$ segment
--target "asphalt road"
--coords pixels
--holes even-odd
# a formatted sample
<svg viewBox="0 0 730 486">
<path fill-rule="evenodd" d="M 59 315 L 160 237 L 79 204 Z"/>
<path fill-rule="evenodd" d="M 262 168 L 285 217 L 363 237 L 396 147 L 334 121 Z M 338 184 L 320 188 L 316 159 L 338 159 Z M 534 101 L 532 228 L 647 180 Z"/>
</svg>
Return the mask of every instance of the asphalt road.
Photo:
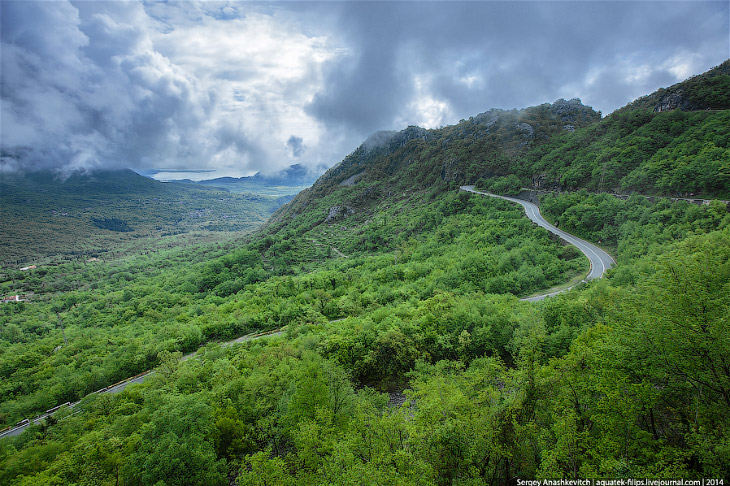
<svg viewBox="0 0 730 486">
<path fill-rule="evenodd" d="M 0 439 L 19 435 L 24 432 L 30 424 L 39 424 L 46 418 L 65 406 L 72 408 L 77 405 L 80 401 L 62 405 L 50 413 L 46 413 L 29 420 L 29 423 L 14 426 L 0 432 Z M 113 394 L 122 392 L 128 386 L 132 384 L 141 383 L 148 377 L 154 373 L 154 369 L 105 388 L 98 390 L 91 394 L 102 393 L 109 393 Z M 281 335 L 284 331 L 280 329 L 273 331 L 255 334 L 251 334 L 240 337 L 230 341 L 221 343 L 221 346 L 225 347 L 246 341 L 254 340 L 265 337 Z M 192 352 L 181 357 L 183 361 L 195 356 L 196 352 Z"/>
<path fill-rule="evenodd" d="M 538 206 L 530 202 L 515 198 L 488 193 L 474 190 L 474 186 L 461 186 L 461 190 L 496 198 L 502 199 L 522 205 L 528 218 L 539 226 L 558 236 L 565 241 L 575 246 L 588 257 L 591 267 L 589 272 L 584 281 L 596 279 L 603 277 L 604 273 L 615 264 L 614 259 L 607 253 L 595 245 L 557 228 L 551 224 L 542 217 Z M 538 301 L 550 296 L 569 290 L 571 287 L 559 291 L 523 299 L 529 301 Z"/>
<path fill-rule="evenodd" d="M 539 226 L 560 237 L 567 242 L 575 246 L 589 258 L 591 265 L 590 271 L 584 280 L 586 281 L 602 277 L 606 271 L 615 264 L 613 258 L 600 248 L 588 242 L 555 227 L 545 220 L 541 215 L 538 206 L 530 202 L 510 197 L 493 194 L 474 190 L 474 186 L 461 186 L 461 190 L 496 198 L 502 199 L 522 205 L 525 209 L 528 218 Z M 142 382 L 155 371 L 150 371 L 93 393 L 119 393 L 130 384 Z M 270 335 L 278 335 L 283 332 L 278 330 L 273 332 L 256 335 L 247 335 L 222 344 L 222 347 Z M 13 427 L 0 433 L 0 438 L 15 436 L 23 432 L 29 424 Z M 571 287 L 558 291 L 522 299 L 528 301 L 538 301 L 550 296 L 569 290 Z M 51 414 L 44 414 L 29 421 L 37 424 Z M 182 357 L 183 361 L 191 357 L 196 353 L 191 353 Z M 72 408 L 80 402 L 67 405 Z"/>
</svg>

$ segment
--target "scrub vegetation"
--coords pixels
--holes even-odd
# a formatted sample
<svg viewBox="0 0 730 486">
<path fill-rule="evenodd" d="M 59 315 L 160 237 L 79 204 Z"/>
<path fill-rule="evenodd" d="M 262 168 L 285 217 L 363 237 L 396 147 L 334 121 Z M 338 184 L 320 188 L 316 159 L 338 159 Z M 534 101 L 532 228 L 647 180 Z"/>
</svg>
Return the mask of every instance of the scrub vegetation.
<svg viewBox="0 0 730 486">
<path fill-rule="evenodd" d="M 446 485 L 513 484 L 515 478 L 730 478 L 730 360 L 730 214 L 726 203 L 695 204 L 663 198 L 678 190 L 720 197 L 730 192 L 724 178 L 728 134 L 725 111 L 653 113 L 639 106 L 604 118 L 573 99 L 512 112 L 493 110 L 451 127 L 428 131 L 414 127 L 370 139 L 282 209 L 259 231 L 230 240 L 118 259 L 104 266 L 75 261 L 26 271 L 6 267 L 1 293 L 31 295 L 31 300 L 0 305 L 0 420 L 5 426 L 67 401 L 82 400 L 16 437 L 0 441 L 0 484 L 243 484 L 433 484 Z M 491 187 L 554 183 L 563 191 L 541 197 L 542 212 L 561 228 L 606 247 L 618 261 L 607 277 L 534 304 L 519 299 L 588 272 L 584 256 L 529 222 L 515 204 L 459 191 L 459 185 L 479 181 Z M 89 393 L 154 366 L 157 372 L 118 395 Z M 638 194 L 623 200 L 596 190 L 622 184 L 661 197 L 651 200 Z M 594 155 L 650 146 L 632 165 Z M 220 344 L 242 335 L 285 327 L 283 334 L 227 346 Z M 679 176 L 685 165 L 699 164 L 707 174 L 693 178 Z M 680 148 L 700 139 L 709 149 Z M 622 168 L 599 174 L 612 160 Z M 198 350 L 194 358 L 180 361 L 182 354 Z M 677 178 L 688 186 L 662 185 Z M 626 141 L 638 133 L 648 141 Z"/>
</svg>

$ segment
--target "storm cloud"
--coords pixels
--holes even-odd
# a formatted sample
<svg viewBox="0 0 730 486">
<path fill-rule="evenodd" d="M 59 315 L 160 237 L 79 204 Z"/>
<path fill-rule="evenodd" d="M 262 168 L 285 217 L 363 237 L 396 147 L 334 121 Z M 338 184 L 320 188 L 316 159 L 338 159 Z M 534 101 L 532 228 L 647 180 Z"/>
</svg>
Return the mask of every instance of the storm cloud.
<svg viewBox="0 0 730 486">
<path fill-rule="evenodd" d="M 493 108 L 517 108 L 576 96 L 607 114 L 642 95 L 717 65 L 728 58 L 728 4 L 720 2 L 479 2 L 430 3 L 400 2 L 396 3 L 365 3 L 346 9 L 340 16 L 340 30 L 355 50 L 351 58 L 332 67 L 326 80 L 326 89 L 319 93 L 309 109 L 319 118 L 345 124 L 357 130 L 401 128 L 408 123 L 430 126 L 447 123 Z"/>
<path fill-rule="evenodd" d="M 243 3 L 14 2 L 0 2 L 2 52 L 1 63 L 0 171 L 47 168 L 65 171 L 115 167 L 215 170 L 215 176 L 242 176 L 261 170 L 274 171 L 298 162 L 312 167 L 333 165 L 374 132 L 420 125 L 431 129 L 493 108 L 517 108 L 575 96 L 606 114 L 644 94 L 709 69 L 730 57 L 728 2 L 301 2 L 274 4 Z"/>
<path fill-rule="evenodd" d="M 303 154 L 307 147 L 303 143 L 303 138 L 292 135 L 287 142 L 287 146 L 290 150 L 293 157 L 298 158 Z"/>
</svg>

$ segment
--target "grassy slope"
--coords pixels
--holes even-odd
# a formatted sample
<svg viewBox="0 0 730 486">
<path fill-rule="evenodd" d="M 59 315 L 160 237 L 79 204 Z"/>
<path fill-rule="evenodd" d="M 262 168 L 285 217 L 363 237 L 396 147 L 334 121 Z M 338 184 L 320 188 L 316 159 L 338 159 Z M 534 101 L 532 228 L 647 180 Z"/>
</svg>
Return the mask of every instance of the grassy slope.
<svg viewBox="0 0 730 486">
<path fill-rule="evenodd" d="M 640 110 L 612 114 L 594 126 L 558 137 L 546 144 L 533 150 L 521 162 L 517 171 L 524 185 L 533 185 L 538 189 L 573 190 L 584 188 L 595 191 L 633 192 L 676 196 L 692 194 L 712 198 L 730 199 L 730 134 L 727 128 L 730 124 L 730 111 L 704 112 L 685 112 L 680 110 L 658 113 Z"/>
</svg>

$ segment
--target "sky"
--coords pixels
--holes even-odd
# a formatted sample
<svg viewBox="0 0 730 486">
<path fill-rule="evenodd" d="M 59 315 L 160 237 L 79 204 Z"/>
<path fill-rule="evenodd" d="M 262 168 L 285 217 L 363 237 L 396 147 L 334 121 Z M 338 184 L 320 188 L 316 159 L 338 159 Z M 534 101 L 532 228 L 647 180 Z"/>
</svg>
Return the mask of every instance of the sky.
<svg viewBox="0 0 730 486">
<path fill-rule="evenodd" d="M 333 166 L 377 130 L 401 130 L 411 125 L 437 129 L 493 108 L 512 109 L 577 97 L 605 115 L 639 97 L 703 72 L 730 58 L 730 2 L 724 1 L 446 2 L 226 2 L 0 1 L 0 97 L 0 173 L 51 168 L 62 173 L 100 169 L 162 169 L 196 179 L 273 172 L 297 163 L 315 170 Z"/>
</svg>

